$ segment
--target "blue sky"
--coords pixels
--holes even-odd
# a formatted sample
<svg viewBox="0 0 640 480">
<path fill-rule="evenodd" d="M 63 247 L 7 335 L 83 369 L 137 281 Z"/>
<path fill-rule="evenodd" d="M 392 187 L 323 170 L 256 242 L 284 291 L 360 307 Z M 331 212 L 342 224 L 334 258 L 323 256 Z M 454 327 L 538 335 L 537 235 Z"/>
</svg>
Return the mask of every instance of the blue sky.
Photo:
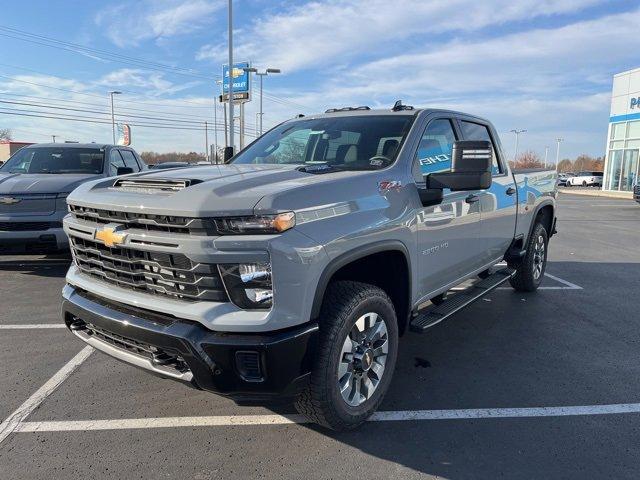
<svg viewBox="0 0 640 480">
<path fill-rule="evenodd" d="M 299 113 L 314 113 L 334 106 L 365 105 L 388 108 L 398 97 L 413 105 L 453 108 L 488 117 L 496 124 L 508 153 L 513 150 L 512 128 L 528 129 L 521 139 L 521 149 L 532 149 L 543 155 L 546 144 L 555 156 L 555 137 L 563 137 L 562 157 L 585 153 L 602 156 L 605 147 L 612 74 L 640 66 L 640 1 L 596 0 L 439 0 L 345 0 L 317 1 L 235 0 L 235 25 L 236 59 L 252 61 L 258 67 L 280 67 L 284 73 L 265 80 L 265 128 Z M 140 151 L 204 151 L 204 132 L 188 128 L 202 128 L 204 120 L 213 121 L 213 97 L 218 89 L 214 83 L 226 58 L 226 0 L 56 1 L 31 0 L 27 2 L 6 1 L 0 25 L 0 102 L 0 128 L 12 128 L 17 140 L 45 141 L 54 133 L 64 139 L 109 142 L 111 125 L 5 114 L 9 112 L 33 115 L 81 116 L 98 121 L 108 120 L 108 90 L 123 90 L 116 100 L 116 111 L 131 123 L 166 124 L 168 118 L 185 129 L 133 126 L 133 146 Z M 247 105 L 248 130 L 253 133 L 257 100 Z M 223 132 L 220 128 L 218 141 L 222 144 Z"/>
</svg>

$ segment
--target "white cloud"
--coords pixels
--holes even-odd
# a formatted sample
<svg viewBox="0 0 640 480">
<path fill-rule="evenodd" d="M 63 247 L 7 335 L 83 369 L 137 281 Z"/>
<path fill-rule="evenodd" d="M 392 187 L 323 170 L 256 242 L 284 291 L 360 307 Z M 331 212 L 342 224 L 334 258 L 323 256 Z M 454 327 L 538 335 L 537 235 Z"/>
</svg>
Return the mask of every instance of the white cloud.
<svg viewBox="0 0 640 480">
<path fill-rule="evenodd" d="M 104 28 L 107 36 L 116 46 L 123 47 L 131 45 L 136 45 L 142 41 L 152 39 L 160 40 L 179 35 L 185 35 L 201 28 L 211 21 L 211 15 L 223 6 L 222 0 L 146 0 L 139 2 L 110 6 L 98 12 L 95 18 L 96 24 Z"/>
<path fill-rule="evenodd" d="M 395 0 L 331 0 L 324 2 L 314 1 L 296 5 L 283 12 L 258 18 L 238 40 L 236 51 L 238 57 L 258 59 L 262 62 L 275 65 L 289 71 L 331 64 L 335 65 L 377 51 L 384 52 L 395 46 L 394 42 L 410 39 L 418 35 L 435 35 L 447 32 L 470 32 L 489 26 L 573 12 L 601 2 L 603 0 L 570 0 L 561 2 L 553 0 L 497 0 L 490 2 L 482 2 L 475 0 Z M 205 45 L 198 53 L 198 59 L 210 57 L 218 61 L 219 46 Z"/>
</svg>

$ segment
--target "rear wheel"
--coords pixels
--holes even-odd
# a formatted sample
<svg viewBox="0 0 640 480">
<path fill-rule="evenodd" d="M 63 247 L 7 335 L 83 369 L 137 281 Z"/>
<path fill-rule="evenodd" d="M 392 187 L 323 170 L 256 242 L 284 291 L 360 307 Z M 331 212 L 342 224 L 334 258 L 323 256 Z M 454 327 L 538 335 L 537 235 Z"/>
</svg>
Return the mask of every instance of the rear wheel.
<svg viewBox="0 0 640 480">
<path fill-rule="evenodd" d="M 534 291 L 539 287 L 546 269 L 548 237 L 546 230 L 541 223 L 537 223 L 534 227 L 531 235 L 527 243 L 526 254 L 521 264 L 517 266 L 515 275 L 510 278 L 510 285 L 517 291 L 525 291 L 529 292 Z"/>
<path fill-rule="evenodd" d="M 392 302 L 383 290 L 371 285 L 349 281 L 337 281 L 328 287 L 320 317 L 320 338 L 309 386 L 296 399 L 296 410 L 314 422 L 334 430 L 352 429 L 362 424 L 378 407 L 388 389 L 395 366 L 398 340 L 397 320 Z"/>
</svg>

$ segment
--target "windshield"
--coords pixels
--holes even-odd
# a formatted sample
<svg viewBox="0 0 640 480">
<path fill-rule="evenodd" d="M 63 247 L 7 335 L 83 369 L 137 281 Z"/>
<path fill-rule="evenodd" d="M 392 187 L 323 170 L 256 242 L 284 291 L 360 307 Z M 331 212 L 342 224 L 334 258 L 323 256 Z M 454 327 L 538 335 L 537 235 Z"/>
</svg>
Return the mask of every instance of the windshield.
<svg viewBox="0 0 640 480">
<path fill-rule="evenodd" d="M 413 115 L 365 115 L 357 116 L 327 117 L 297 121 L 281 125 L 273 129 L 237 155 L 231 163 L 238 164 L 327 165 L 340 169 L 366 170 L 383 168 L 393 163 L 414 119 Z"/>
<path fill-rule="evenodd" d="M 0 172 L 11 173 L 40 174 L 99 174 L 103 172 L 104 152 L 96 148 L 39 147 L 35 148 L 24 147 L 17 152 L 0 168 Z"/>
</svg>

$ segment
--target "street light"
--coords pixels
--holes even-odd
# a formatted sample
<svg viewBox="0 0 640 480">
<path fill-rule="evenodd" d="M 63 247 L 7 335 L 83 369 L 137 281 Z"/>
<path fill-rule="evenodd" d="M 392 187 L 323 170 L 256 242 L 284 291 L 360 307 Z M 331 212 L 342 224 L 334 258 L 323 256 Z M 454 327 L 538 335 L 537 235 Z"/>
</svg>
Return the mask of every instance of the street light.
<svg viewBox="0 0 640 480">
<path fill-rule="evenodd" d="M 267 68 L 264 72 L 260 72 L 255 68 L 251 67 L 249 68 L 244 68 L 243 70 L 248 73 L 255 73 L 260 79 L 260 89 L 259 112 L 259 128 L 258 132 L 261 137 L 263 130 L 263 77 L 271 73 L 272 74 L 281 73 L 281 69 L 271 68 Z"/>
<path fill-rule="evenodd" d="M 233 156 L 234 148 L 234 117 L 233 78 L 233 70 L 234 66 L 233 59 L 233 0 L 228 0 L 228 73 L 229 77 L 228 88 L 229 129 L 229 145 L 225 151 L 225 162 Z"/>
<path fill-rule="evenodd" d="M 110 97 L 111 109 L 112 134 L 113 143 L 115 146 L 116 140 L 115 128 L 114 109 L 114 101 L 113 96 L 116 95 L 122 94 L 122 92 L 120 91 L 110 91 L 109 93 Z"/>
<path fill-rule="evenodd" d="M 564 141 L 564 139 L 562 138 L 558 138 L 556 139 L 557 143 L 556 162 L 556 171 L 559 171 L 559 157 L 560 147 L 560 143 Z"/>
<path fill-rule="evenodd" d="M 525 129 L 518 130 L 516 129 L 512 129 L 514 130 L 510 130 L 510 132 L 514 133 L 516 137 L 515 148 L 514 158 L 514 162 L 518 161 L 517 160 L 519 141 L 519 135 L 528 131 Z"/>
<path fill-rule="evenodd" d="M 544 166 L 545 170 L 547 168 L 548 160 L 549 145 L 545 146 L 545 151 Z"/>
</svg>

